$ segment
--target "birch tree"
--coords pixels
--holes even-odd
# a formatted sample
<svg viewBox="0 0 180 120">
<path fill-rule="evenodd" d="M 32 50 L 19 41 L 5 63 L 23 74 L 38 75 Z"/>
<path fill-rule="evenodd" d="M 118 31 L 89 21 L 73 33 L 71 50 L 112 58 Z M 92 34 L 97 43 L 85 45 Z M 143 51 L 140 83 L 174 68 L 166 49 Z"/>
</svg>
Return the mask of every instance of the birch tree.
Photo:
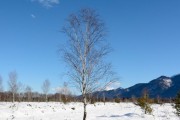
<svg viewBox="0 0 180 120">
<path fill-rule="evenodd" d="M 45 101 L 47 102 L 48 97 L 47 96 L 50 89 L 50 83 L 48 79 L 47 79 L 43 82 L 42 89 L 42 90 L 45 95 Z"/>
<path fill-rule="evenodd" d="M 95 10 L 93 10 L 88 8 L 86 9 L 82 9 L 78 12 L 74 14 L 71 14 L 68 18 L 65 25 L 63 26 L 62 31 L 67 37 L 67 39 L 66 46 L 60 49 L 62 57 L 63 57 L 65 62 L 69 66 L 70 70 L 67 75 L 70 77 L 72 83 L 81 93 L 83 100 L 84 111 L 83 120 L 86 120 L 87 112 L 86 113 L 87 100 L 87 96 L 93 92 L 101 89 L 105 86 L 110 84 L 116 79 L 112 79 L 113 74 L 114 74 L 111 70 L 111 64 L 107 63 L 104 62 L 104 57 L 110 52 L 110 48 L 107 43 L 105 39 L 106 33 L 106 29 L 104 24 L 100 17 Z"/>
<path fill-rule="evenodd" d="M 23 85 L 21 82 L 18 82 L 18 91 L 17 91 L 19 103 L 22 99 L 23 97 L 23 93 L 25 89 L 24 83 Z"/>
<path fill-rule="evenodd" d="M 0 74 L 0 92 L 3 92 L 3 80 Z"/>
<path fill-rule="evenodd" d="M 1 97 L 2 97 L 3 89 L 3 80 L 1 76 L 0 75 L 0 102 L 2 98 Z"/>
<path fill-rule="evenodd" d="M 68 100 L 68 98 L 71 94 L 71 93 L 68 87 L 68 83 L 66 82 L 64 82 L 63 86 L 61 92 L 62 90 L 61 94 L 62 92 L 62 95 L 64 95 L 65 102 L 69 101 Z"/>
<path fill-rule="evenodd" d="M 16 71 L 12 71 L 14 72 L 10 72 L 9 75 L 9 82 L 8 80 L 9 89 L 12 94 L 12 102 L 16 101 L 15 100 L 15 96 L 18 91 L 18 86 L 17 79 L 17 75 Z"/>
<path fill-rule="evenodd" d="M 26 86 L 25 91 L 26 96 L 29 103 L 32 99 L 32 88 L 30 86 Z"/>
</svg>

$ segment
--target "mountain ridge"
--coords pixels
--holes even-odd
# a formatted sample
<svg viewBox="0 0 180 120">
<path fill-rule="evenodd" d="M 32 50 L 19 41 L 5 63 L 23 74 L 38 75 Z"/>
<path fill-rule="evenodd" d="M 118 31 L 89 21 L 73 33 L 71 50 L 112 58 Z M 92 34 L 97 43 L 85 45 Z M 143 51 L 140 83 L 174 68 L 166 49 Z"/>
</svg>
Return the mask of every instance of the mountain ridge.
<svg viewBox="0 0 180 120">
<path fill-rule="evenodd" d="M 141 97 L 142 93 L 145 89 L 147 90 L 150 97 L 152 98 L 156 98 L 158 96 L 164 98 L 174 98 L 176 95 L 179 90 L 180 92 L 180 74 L 177 74 L 171 77 L 164 76 L 164 75 L 152 80 L 147 83 L 138 83 L 130 87 L 126 88 L 120 88 L 122 87 L 113 90 L 103 91 L 94 92 L 96 93 L 94 94 L 99 96 L 100 97 L 106 96 L 105 97 L 110 99 L 119 97 L 122 98 L 131 98 L 132 96 L 137 97 Z"/>
</svg>

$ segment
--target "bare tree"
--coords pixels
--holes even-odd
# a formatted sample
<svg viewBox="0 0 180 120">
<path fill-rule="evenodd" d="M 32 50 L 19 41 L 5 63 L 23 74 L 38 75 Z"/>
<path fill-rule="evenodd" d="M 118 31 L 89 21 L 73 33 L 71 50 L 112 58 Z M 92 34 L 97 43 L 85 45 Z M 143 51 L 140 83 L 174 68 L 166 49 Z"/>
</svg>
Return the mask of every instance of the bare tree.
<svg viewBox="0 0 180 120">
<path fill-rule="evenodd" d="M 1 76 L 0 77 L 0 102 L 2 100 L 3 88 L 3 80 Z"/>
<path fill-rule="evenodd" d="M 66 82 L 64 82 L 62 90 L 62 94 L 66 95 L 70 95 L 71 93 L 68 87 L 68 83 Z"/>
<path fill-rule="evenodd" d="M 56 91 L 58 94 L 59 101 L 62 102 L 62 91 L 61 87 L 58 87 L 56 90 Z"/>
<path fill-rule="evenodd" d="M 62 92 L 60 92 L 64 95 L 65 99 L 66 103 L 67 102 L 68 96 L 72 95 L 71 94 L 71 93 L 68 87 L 68 83 L 66 82 L 65 81 L 63 85 Z"/>
<path fill-rule="evenodd" d="M 28 101 L 30 102 L 32 98 L 32 88 L 30 86 L 26 86 L 25 93 Z"/>
<path fill-rule="evenodd" d="M 12 94 L 12 102 L 16 101 L 15 100 L 15 96 L 18 91 L 18 86 L 17 79 L 17 75 L 16 71 L 12 71 L 14 72 L 10 72 L 9 75 L 9 82 L 8 80 L 9 89 Z"/>
<path fill-rule="evenodd" d="M 19 103 L 22 99 L 24 90 L 25 90 L 25 88 L 24 84 L 23 84 L 20 82 L 18 82 L 18 89 L 17 94 L 18 92 L 18 97 Z"/>
<path fill-rule="evenodd" d="M 106 34 L 106 30 L 104 24 L 95 10 L 90 9 L 86 8 L 88 9 L 82 9 L 76 14 L 71 14 L 67 20 L 67 22 L 64 26 L 62 30 L 62 31 L 68 37 L 67 40 L 67 45 L 61 49 L 59 50 L 62 52 L 64 60 L 70 68 L 70 72 L 68 74 L 71 79 L 73 83 L 81 93 L 83 98 L 84 110 L 83 120 L 86 120 L 87 113 L 86 110 L 87 102 L 87 98 L 88 94 L 100 89 L 114 81 L 114 79 L 111 79 L 113 74 L 114 74 L 111 70 L 111 66 L 110 64 L 106 64 L 103 60 L 106 55 L 110 52 L 110 48 L 106 42 L 105 39 Z"/>
<path fill-rule="evenodd" d="M 3 80 L 1 76 L 0 77 L 0 92 L 3 92 Z"/>
<path fill-rule="evenodd" d="M 47 103 L 47 96 L 50 89 L 50 83 L 48 79 L 47 79 L 43 82 L 42 89 L 42 90 L 45 95 L 45 100 Z"/>
</svg>

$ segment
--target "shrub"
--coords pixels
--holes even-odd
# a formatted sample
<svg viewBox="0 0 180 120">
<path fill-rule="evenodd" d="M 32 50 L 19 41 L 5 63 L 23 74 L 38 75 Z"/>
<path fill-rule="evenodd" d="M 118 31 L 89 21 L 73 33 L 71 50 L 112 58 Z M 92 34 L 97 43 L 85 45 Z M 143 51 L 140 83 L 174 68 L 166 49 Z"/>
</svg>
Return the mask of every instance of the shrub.
<svg viewBox="0 0 180 120">
<path fill-rule="evenodd" d="M 175 99 L 175 103 L 174 107 L 176 110 L 176 112 L 175 112 L 177 116 L 179 116 L 180 118 L 180 90 L 177 94 L 176 98 Z"/>
<path fill-rule="evenodd" d="M 95 104 L 96 103 L 96 99 L 92 97 L 89 101 L 90 101 L 90 104 Z"/>
<path fill-rule="evenodd" d="M 145 114 L 148 114 L 146 113 L 151 114 L 152 113 L 152 109 L 150 105 L 150 100 L 147 92 L 144 92 L 142 97 L 138 99 L 136 105 L 140 106 L 141 108 L 142 109 L 143 109 Z"/>
<path fill-rule="evenodd" d="M 61 95 L 61 99 L 64 104 L 68 103 L 69 101 L 68 97 L 65 95 Z"/>
<path fill-rule="evenodd" d="M 120 103 L 121 102 L 120 98 L 116 98 L 113 100 L 117 103 Z"/>
<path fill-rule="evenodd" d="M 153 103 L 162 105 L 163 103 L 163 102 L 159 95 L 157 97 L 153 99 Z"/>
</svg>

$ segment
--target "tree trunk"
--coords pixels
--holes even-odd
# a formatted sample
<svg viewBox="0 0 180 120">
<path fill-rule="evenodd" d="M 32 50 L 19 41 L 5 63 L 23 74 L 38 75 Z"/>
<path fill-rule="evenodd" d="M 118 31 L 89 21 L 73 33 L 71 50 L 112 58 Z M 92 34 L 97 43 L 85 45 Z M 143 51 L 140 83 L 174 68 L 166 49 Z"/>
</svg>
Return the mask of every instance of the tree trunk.
<svg viewBox="0 0 180 120">
<path fill-rule="evenodd" d="M 47 103 L 47 93 L 45 96 L 45 100 Z"/>
<path fill-rule="evenodd" d="M 84 111 L 83 120 L 86 120 L 87 113 L 86 109 L 86 105 L 88 104 L 84 103 Z"/>
<path fill-rule="evenodd" d="M 61 93 L 59 96 L 59 101 L 62 102 Z"/>
<path fill-rule="evenodd" d="M 13 92 L 13 98 L 12 102 L 14 102 L 14 98 L 15 96 Z"/>
<path fill-rule="evenodd" d="M 83 120 L 86 120 L 87 113 L 86 108 L 87 103 L 86 99 L 86 96 L 87 95 L 83 94 L 83 98 L 84 110 Z"/>
<path fill-rule="evenodd" d="M 18 93 L 18 101 L 21 102 L 20 95 L 20 93 Z"/>
</svg>

